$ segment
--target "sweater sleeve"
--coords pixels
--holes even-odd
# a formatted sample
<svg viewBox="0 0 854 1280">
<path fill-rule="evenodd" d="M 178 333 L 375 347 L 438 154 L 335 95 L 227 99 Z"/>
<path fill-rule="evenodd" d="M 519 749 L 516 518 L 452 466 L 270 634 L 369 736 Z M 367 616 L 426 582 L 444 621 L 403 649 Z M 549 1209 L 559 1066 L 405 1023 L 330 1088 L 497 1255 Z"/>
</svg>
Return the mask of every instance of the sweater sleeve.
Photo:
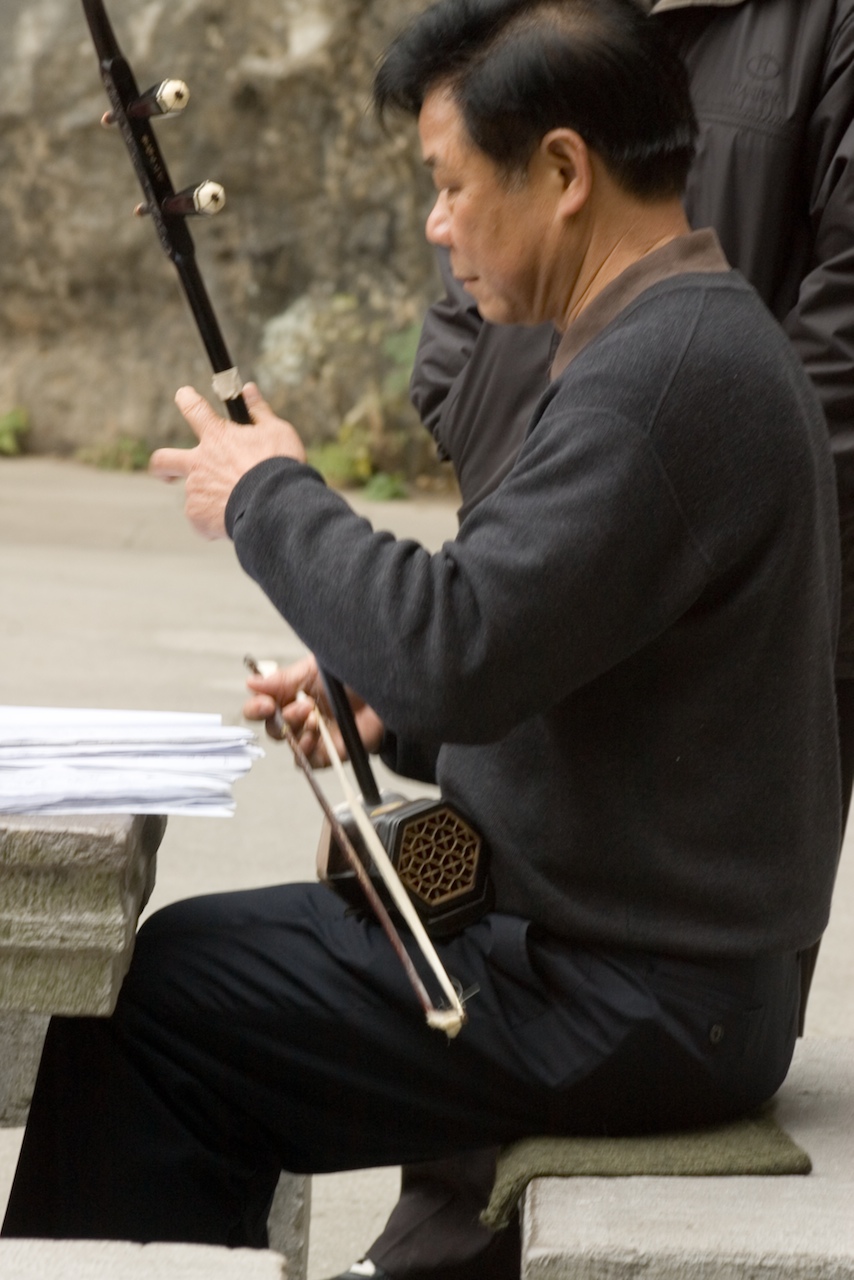
<svg viewBox="0 0 854 1280">
<path fill-rule="evenodd" d="M 326 667 L 365 698 L 394 733 L 418 740 L 471 743 L 497 740 L 519 723 L 545 709 L 643 645 L 685 611 L 703 588 L 709 568 L 687 532 L 678 502 L 645 434 L 608 411 L 575 414 L 554 398 L 509 477 L 464 520 L 457 538 L 432 555 L 416 543 L 375 531 L 309 468 L 285 459 L 268 459 L 242 478 L 228 503 L 228 525 L 240 562 Z"/>
</svg>

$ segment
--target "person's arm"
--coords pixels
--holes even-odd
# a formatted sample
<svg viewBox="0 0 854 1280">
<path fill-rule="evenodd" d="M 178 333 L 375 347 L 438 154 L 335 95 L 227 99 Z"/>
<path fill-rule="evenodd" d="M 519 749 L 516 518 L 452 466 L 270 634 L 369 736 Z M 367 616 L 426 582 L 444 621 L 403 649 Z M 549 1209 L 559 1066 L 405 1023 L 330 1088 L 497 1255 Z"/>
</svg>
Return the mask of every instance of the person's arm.
<svg viewBox="0 0 854 1280">
<path fill-rule="evenodd" d="M 801 283 L 797 303 L 783 323 L 822 401 L 830 430 L 841 492 L 854 496 L 854 14 L 840 22 L 828 52 L 817 101 L 805 135 L 807 151 L 803 159 L 805 171 L 813 175 L 810 193 L 810 214 L 813 230 L 813 248 L 810 269 Z"/>
<path fill-rule="evenodd" d="M 528 327 L 491 325 L 482 321 L 473 299 L 453 277 L 445 251 L 439 248 L 437 256 L 446 291 L 445 297 L 429 309 L 425 318 L 410 385 L 410 398 L 436 441 L 440 455 L 452 462 L 463 499 L 461 518 L 498 485 L 510 469 L 527 434 L 535 406 L 548 386 L 550 368 L 558 336 L 551 324 Z"/>
<path fill-rule="evenodd" d="M 234 428 L 190 389 L 179 392 L 178 403 L 200 440 L 195 450 L 162 449 L 153 455 L 150 469 L 162 477 L 186 476 L 186 514 L 201 534 L 232 537 L 239 560 L 317 658 L 371 705 L 387 727 L 409 739 L 473 744 L 496 741 L 516 725 L 550 708 L 626 658 L 681 617 L 707 586 L 710 566 L 685 516 L 696 500 L 678 498 L 677 489 L 708 491 L 712 461 L 727 472 L 718 482 L 727 493 L 732 476 L 766 476 L 766 450 L 779 451 L 779 439 L 735 438 L 719 458 L 700 458 L 685 443 L 685 395 L 711 414 L 708 393 L 683 371 L 684 394 L 668 396 L 668 423 L 657 398 L 655 442 L 635 418 L 602 401 L 602 371 L 614 363 L 607 346 L 570 380 L 554 383 L 510 475 L 462 524 L 457 538 L 434 554 L 410 540 L 375 531 L 306 464 L 298 435 L 248 388 L 255 428 Z M 637 352 L 624 374 L 640 399 L 670 382 L 673 366 L 683 370 L 683 346 L 658 342 L 640 306 L 610 341 Z M 683 319 L 703 311 L 703 294 L 686 303 L 675 299 L 681 344 L 693 344 L 695 327 Z M 718 532 L 737 547 L 744 536 L 734 498 L 732 516 Z M 679 481 L 663 466 L 659 450 L 671 450 Z M 755 503 L 746 503 L 744 519 L 751 519 Z M 751 394 L 763 395 L 761 377 Z"/>
<path fill-rule="evenodd" d="M 457 381 L 465 371 L 484 323 L 477 309 L 476 302 L 453 277 L 447 251 L 440 248 L 436 250 L 437 263 L 445 289 L 445 296 L 429 308 L 424 319 L 409 389 L 410 398 L 422 422 L 436 439 L 443 457 L 449 457 L 442 442 L 441 422 L 445 407 Z"/>
<path fill-rule="evenodd" d="M 565 406 L 546 409 L 510 477 L 463 522 L 458 537 L 433 555 L 417 543 L 374 530 L 309 468 L 285 457 L 272 457 L 244 475 L 230 496 L 225 521 L 240 561 L 320 661 L 368 700 L 388 727 L 406 739 L 463 743 L 495 742 L 516 725 L 553 706 L 637 649 L 648 637 L 660 634 L 701 594 L 710 569 L 685 532 L 683 511 L 645 436 L 618 416 Z"/>
</svg>

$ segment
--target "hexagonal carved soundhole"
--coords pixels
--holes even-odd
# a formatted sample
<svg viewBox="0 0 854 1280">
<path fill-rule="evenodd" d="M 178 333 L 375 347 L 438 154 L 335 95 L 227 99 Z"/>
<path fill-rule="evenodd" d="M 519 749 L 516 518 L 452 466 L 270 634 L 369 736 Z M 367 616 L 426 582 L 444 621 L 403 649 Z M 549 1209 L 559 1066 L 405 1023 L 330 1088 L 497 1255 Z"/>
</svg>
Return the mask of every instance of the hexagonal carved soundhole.
<svg viewBox="0 0 854 1280">
<path fill-rule="evenodd" d="M 474 888 L 481 841 L 477 833 L 462 819 L 447 810 L 407 823 L 400 842 L 397 863 L 398 874 L 408 890 L 430 906 L 438 906 Z"/>
</svg>

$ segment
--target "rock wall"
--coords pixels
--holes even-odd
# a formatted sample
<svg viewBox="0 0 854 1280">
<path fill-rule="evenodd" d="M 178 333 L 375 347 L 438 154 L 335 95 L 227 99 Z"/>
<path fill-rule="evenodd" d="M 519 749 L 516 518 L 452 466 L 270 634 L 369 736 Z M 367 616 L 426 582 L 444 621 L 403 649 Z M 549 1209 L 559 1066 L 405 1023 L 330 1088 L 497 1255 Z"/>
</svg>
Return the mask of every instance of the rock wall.
<svg viewBox="0 0 854 1280">
<path fill-rule="evenodd" d="M 112 25 L 142 87 L 171 75 L 188 81 L 192 100 L 182 117 L 157 123 L 157 134 L 176 189 L 211 176 L 227 187 L 227 209 L 215 219 L 191 222 L 197 253 L 229 345 L 245 377 L 256 376 L 278 410 L 289 414 L 310 441 L 332 438 L 346 419 L 378 434 L 409 430 L 401 365 L 424 309 L 440 287 L 422 229 L 431 193 L 410 124 L 384 132 L 367 109 L 373 61 L 414 4 L 407 0 L 150 0 L 108 0 Z M 187 438 L 171 396 L 186 381 L 207 389 L 209 370 L 174 274 L 148 221 L 130 216 L 140 196 L 121 137 L 98 126 L 107 103 L 81 6 L 69 0 L 0 0 L 4 55 L 0 68 L 0 323 L 4 355 L 0 371 L 0 415 L 22 405 L 30 416 L 30 450 L 65 452 L 128 435 L 152 445 Z"/>
</svg>

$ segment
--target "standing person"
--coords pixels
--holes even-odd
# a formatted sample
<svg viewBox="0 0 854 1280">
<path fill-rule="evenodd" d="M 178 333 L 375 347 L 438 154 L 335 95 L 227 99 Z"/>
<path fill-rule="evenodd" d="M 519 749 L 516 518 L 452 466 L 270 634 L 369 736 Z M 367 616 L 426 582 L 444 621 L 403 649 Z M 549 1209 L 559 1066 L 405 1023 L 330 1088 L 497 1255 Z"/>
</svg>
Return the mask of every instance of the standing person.
<svg viewBox="0 0 854 1280">
<path fill-rule="evenodd" d="M 534 1133 L 651 1132 L 741 1115 L 777 1090 L 792 1058 L 799 1009 L 798 952 L 819 937 L 827 918 L 838 853 L 839 786 L 832 667 L 836 639 L 838 532 L 831 457 L 820 404 L 790 345 L 749 286 L 728 267 L 713 232 L 690 232 L 680 200 L 696 132 L 684 68 L 631 0 L 441 0 L 395 40 L 377 72 L 376 103 L 414 114 L 438 195 L 426 228 L 492 323 L 551 323 L 562 333 L 551 380 L 511 469 L 437 554 L 373 530 L 307 466 L 299 435 L 248 388 L 254 428 L 234 428 L 189 387 L 177 399 L 200 444 L 153 455 L 156 475 L 187 478 L 187 515 L 205 537 L 232 536 L 239 560 L 314 652 L 381 716 L 386 755 L 404 755 L 407 742 L 436 744 L 439 786 L 489 842 L 496 907 L 438 948 L 463 989 L 479 988 L 461 1034 L 449 1044 L 425 1024 L 382 931 L 317 885 L 289 885 L 174 904 L 145 922 L 113 1017 L 52 1021 L 4 1228 L 7 1234 L 260 1244 L 279 1169 L 315 1171 L 440 1158 Z"/>
<path fill-rule="evenodd" d="M 842 770 L 842 826 L 845 830 L 854 779 L 854 0 L 638 0 L 671 35 L 687 64 L 699 130 L 697 154 L 688 176 L 685 205 L 691 225 L 715 227 L 729 262 L 744 274 L 785 329 L 820 396 L 830 429 L 837 472 L 843 566 L 841 624 L 836 670 Z M 437 253 L 447 294 L 427 315 L 412 382 L 412 400 L 455 470 L 462 494 L 461 519 L 501 482 L 525 438 L 533 408 L 546 386 L 558 336 L 552 327 L 521 328 L 483 323 L 474 300 L 452 276 L 445 251 Z M 519 1276 L 518 1221 L 497 1236 L 478 1223 L 495 1175 L 493 1151 L 448 1162 L 403 1168 L 401 1197 L 380 1237 L 340 1280 L 369 1276 L 387 1280 L 511 1280 Z M 817 950 L 802 956 L 805 1002 Z"/>
</svg>

